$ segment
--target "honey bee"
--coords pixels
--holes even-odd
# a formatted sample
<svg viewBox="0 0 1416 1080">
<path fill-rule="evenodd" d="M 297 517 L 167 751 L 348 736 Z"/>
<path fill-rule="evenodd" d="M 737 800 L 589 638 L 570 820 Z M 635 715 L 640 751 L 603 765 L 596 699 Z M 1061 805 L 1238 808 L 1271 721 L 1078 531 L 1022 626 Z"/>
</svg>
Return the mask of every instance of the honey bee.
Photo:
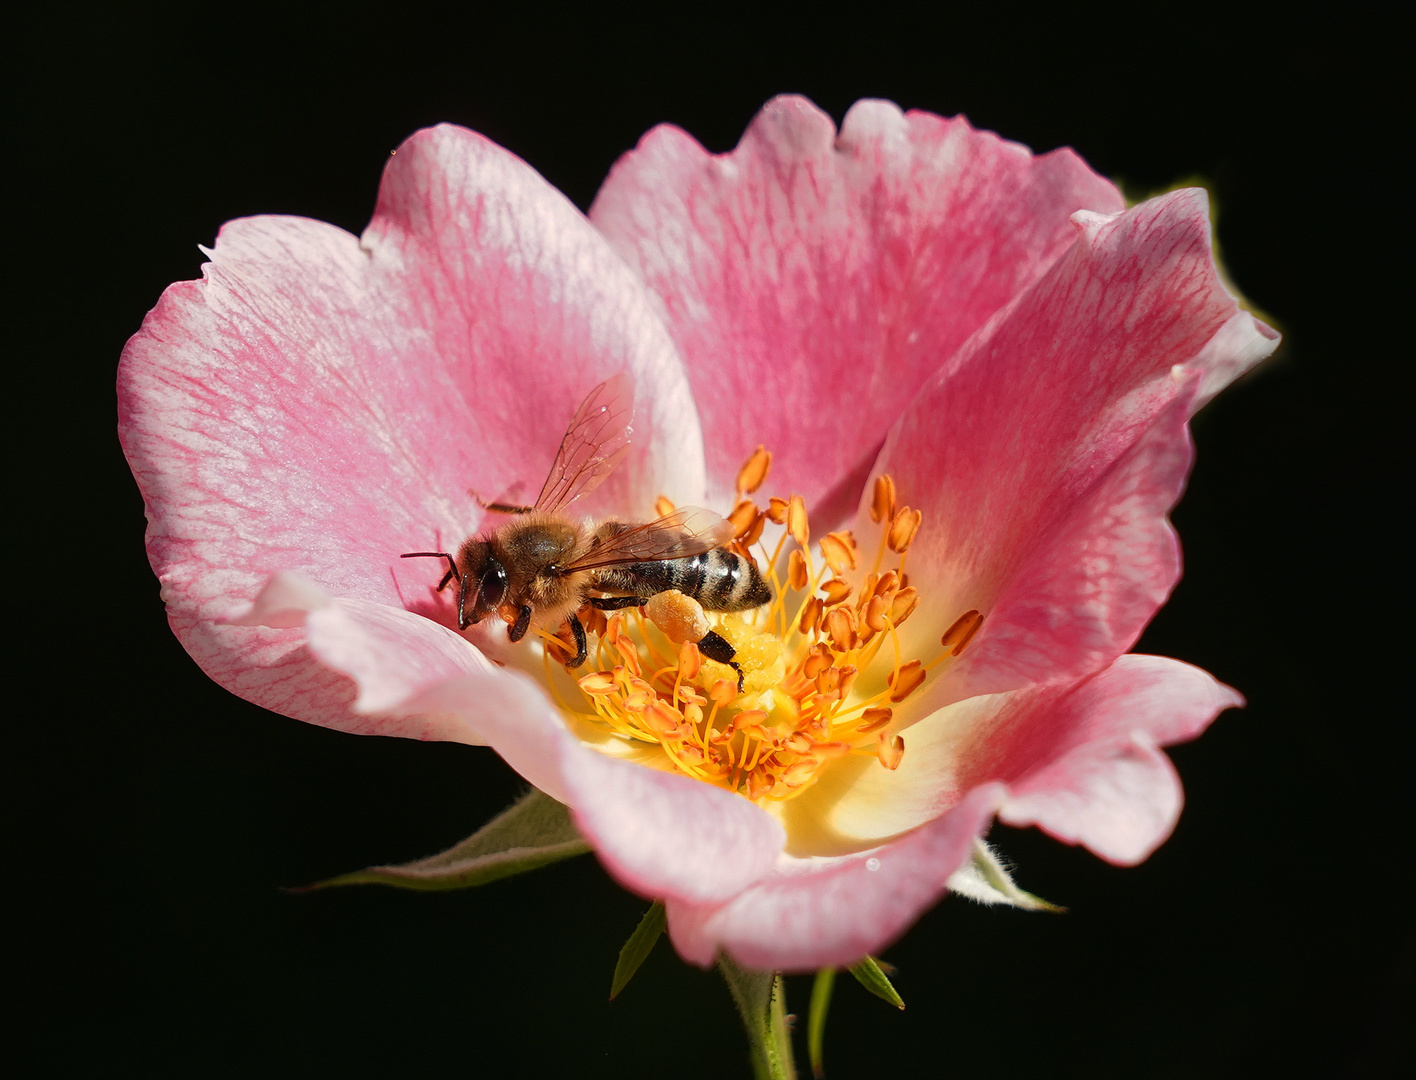
<svg viewBox="0 0 1416 1080">
<path fill-rule="evenodd" d="M 448 568 L 437 591 L 456 581 L 458 624 L 462 630 L 496 613 L 508 623 L 508 639 L 518 643 L 533 625 L 551 631 L 568 621 L 577 649 L 565 666 L 576 668 L 587 660 L 586 632 L 576 613 L 585 602 L 603 611 L 639 606 L 656 594 L 675 589 L 697 600 L 707 611 L 740 612 L 771 601 L 771 590 L 754 561 L 722 546 L 733 538 L 733 525 L 710 511 L 689 506 L 640 525 L 609 519 L 594 525 L 576 521 L 565 513 L 568 506 L 600 485 L 629 450 L 634 389 L 627 375 L 618 375 L 593 388 L 572 418 L 540 493 L 532 507 L 493 502 L 484 508 L 514 517 L 487 534 L 469 537 L 454 557 L 448 552 L 406 552 L 402 558 L 429 557 L 446 559 Z M 741 691 L 743 678 L 732 644 L 712 630 L 697 643 L 702 654 L 736 669 Z"/>
</svg>

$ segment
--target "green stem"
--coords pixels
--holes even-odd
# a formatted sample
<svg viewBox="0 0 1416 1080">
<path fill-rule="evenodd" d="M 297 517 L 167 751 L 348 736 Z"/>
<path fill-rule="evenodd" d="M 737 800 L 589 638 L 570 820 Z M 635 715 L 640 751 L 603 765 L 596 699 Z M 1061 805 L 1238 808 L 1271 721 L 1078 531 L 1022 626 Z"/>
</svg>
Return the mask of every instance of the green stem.
<svg viewBox="0 0 1416 1080">
<path fill-rule="evenodd" d="M 780 974 L 743 969 L 723 954 L 719 959 L 718 966 L 727 982 L 747 1032 L 755 1075 L 761 1080 L 796 1080 L 790 1033 L 784 1005 L 784 984 Z"/>
</svg>

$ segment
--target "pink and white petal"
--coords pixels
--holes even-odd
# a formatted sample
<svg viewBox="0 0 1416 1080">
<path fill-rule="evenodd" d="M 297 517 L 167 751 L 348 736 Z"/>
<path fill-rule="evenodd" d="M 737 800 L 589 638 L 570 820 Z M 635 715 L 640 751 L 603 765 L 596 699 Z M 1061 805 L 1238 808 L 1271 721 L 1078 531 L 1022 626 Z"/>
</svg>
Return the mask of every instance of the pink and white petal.
<svg viewBox="0 0 1416 1080">
<path fill-rule="evenodd" d="M 746 799 L 687 777 L 612 758 L 582 744 L 566 728 L 564 719 L 535 682 L 520 672 L 496 671 L 493 678 L 463 678 L 442 684 L 405 703 L 403 708 L 417 713 L 452 714 L 477 731 L 524 779 L 574 809 L 576 821 L 604 864 L 623 885 L 647 897 L 716 903 L 736 894 L 771 871 L 783 848 L 783 829 L 777 821 Z"/>
<path fill-rule="evenodd" d="M 401 703 L 425 690 L 470 673 L 491 674 L 496 668 L 460 636 L 425 618 L 402 609 L 358 599 L 334 598 L 309 580 L 288 573 L 273 576 L 251 604 L 232 610 L 222 619 L 234 634 L 244 635 L 256 654 L 269 650 L 271 662 L 252 666 L 228 655 L 211 658 L 217 667 L 208 674 L 245 697 L 261 697 L 275 710 L 356 734 L 377 734 L 481 744 L 485 741 L 460 718 L 398 712 Z"/>
<path fill-rule="evenodd" d="M 1213 269 L 1204 192 L 1181 190 L 1107 220 L 1088 214 L 1075 247 L 962 351 L 911 403 L 884 447 L 875 471 L 894 474 L 903 501 L 924 511 L 925 530 L 909 554 L 909 574 L 928 601 L 904 628 L 911 648 L 931 652 L 938 635 L 967 609 L 982 611 L 985 625 L 929 704 L 1046 681 L 1075 679 L 1128 649 L 1179 576 L 1175 538 L 1162 518 L 1180 491 L 1190 455 L 1183 419 L 1194 407 L 1197 380 L 1206 391 L 1277 344 L 1270 331 L 1239 311 Z M 855 528 L 869 546 L 874 532 L 863 501 Z"/>
<path fill-rule="evenodd" d="M 792 438 L 775 440 L 774 486 L 805 495 L 819 526 L 847 515 L 889 424 L 922 383 L 991 315 L 1021 291 L 1074 241 L 1068 217 L 1079 208 L 1113 213 L 1124 205 L 1118 192 L 1067 149 L 1036 157 L 1023 147 L 971 128 L 965 119 L 902 111 L 886 101 L 861 101 L 848 112 L 838 136 L 830 117 L 802 97 L 784 96 L 767 103 L 731 154 L 711 155 L 676 126 L 659 126 L 616 164 L 591 209 L 591 219 L 649 284 L 687 362 L 703 422 L 714 494 L 729 490 L 736 470 L 757 443 L 773 441 L 786 418 Z"/>
<path fill-rule="evenodd" d="M 968 792 L 957 805 L 926 825 L 888 845 L 844 857 L 813 859 L 783 859 L 775 873 L 718 906 L 670 900 L 667 904 L 668 932 L 683 958 L 706 967 L 724 950 L 743 966 L 760 970 L 808 971 L 827 966 L 845 966 L 887 947 L 946 892 L 948 877 L 969 857 L 974 839 L 984 833 L 1005 792 L 1001 784 L 984 784 Z"/>
<path fill-rule="evenodd" d="M 148 551 L 162 584 L 174 630 L 203 667 L 222 680 L 234 668 L 275 667 L 277 679 L 245 679 L 236 692 L 318 723 L 355 723 L 343 684 L 307 661 L 295 640 L 215 624 L 219 614 L 253 597 L 269 574 L 292 570 L 340 596 L 413 609 L 448 621 L 451 601 L 433 591 L 443 567 L 398 557 L 403 551 L 454 549 L 481 518 L 472 490 L 494 498 L 513 488 L 534 499 L 574 405 L 596 380 L 627 369 L 641 387 L 641 417 L 635 426 L 648 450 L 602 491 L 605 499 L 652 499 L 661 489 L 691 500 L 703 490 L 701 447 L 689 392 L 674 348 L 636 278 L 581 215 L 523 163 L 471 132 L 445 127 L 417 133 L 386 169 L 379 211 L 363 241 L 329 225 L 296 218 L 252 218 L 226 225 L 200 281 L 172 285 L 125 349 L 119 377 L 120 437 L 148 505 Z M 298 685 L 302 693 L 265 695 L 275 685 Z"/>
<path fill-rule="evenodd" d="M 1128 654 L 1060 700 L 1047 717 L 1021 710 L 987 736 L 989 755 L 997 755 L 1010 784 L 1009 797 L 999 812 L 1000 821 L 1019 826 L 1033 824 L 1062 841 L 1079 843 L 1110 862 L 1130 866 L 1145 860 L 1173 831 L 1183 800 L 1183 790 L 1171 762 L 1157 747 L 1193 739 L 1223 710 L 1244 705 L 1242 696 L 1198 668 L 1167 658 Z M 994 775 L 998 767 L 974 770 L 974 775 Z"/>
<path fill-rule="evenodd" d="M 1240 695 L 1199 669 L 1168 658 L 1126 655 L 1097 675 L 1081 681 L 971 698 L 940 709 L 904 731 L 905 752 L 897 770 L 886 770 L 869 758 L 848 759 L 833 766 L 813 788 L 788 804 L 784 816 L 791 855 L 830 855 L 861 850 L 924 825 L 957 804 L 970 789 L 993 780 L 1009 784 L 1009 796 L 999 818 L 1011 824 L 1035 824 L 1071 843 L 1079 842 L 1114 862 L 1139 862 L 1170 833 L 1180 809 L 1180 786 L 1167 759 L 1156 747 L 1195 738 L 1222 710 L 1244 704 Z"/>
</svg>

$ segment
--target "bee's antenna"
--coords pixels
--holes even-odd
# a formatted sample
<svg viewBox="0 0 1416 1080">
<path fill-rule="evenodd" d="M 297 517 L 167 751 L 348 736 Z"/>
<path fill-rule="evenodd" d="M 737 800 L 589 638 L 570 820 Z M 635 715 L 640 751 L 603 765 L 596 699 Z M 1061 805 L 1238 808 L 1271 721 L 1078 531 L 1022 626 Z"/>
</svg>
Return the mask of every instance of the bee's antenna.
<svg viewBox="0 0 1416 1080">
<path fill-rule="evenodd" d="M 400 558 L 421 557 L 443 558 L 447 560 L 449 568 L 439 585 L 437 591 L 441 592 L 453 579 L 457 579 L 459 583 L 458 617 L 460 629 L 466 629 L 468 624 L 464 614 L 466 587 L 466 576 L 458 574 L 455 560 L 451 554 L 444 552 L 414 552 L 401 554 Z"/>
</svg>

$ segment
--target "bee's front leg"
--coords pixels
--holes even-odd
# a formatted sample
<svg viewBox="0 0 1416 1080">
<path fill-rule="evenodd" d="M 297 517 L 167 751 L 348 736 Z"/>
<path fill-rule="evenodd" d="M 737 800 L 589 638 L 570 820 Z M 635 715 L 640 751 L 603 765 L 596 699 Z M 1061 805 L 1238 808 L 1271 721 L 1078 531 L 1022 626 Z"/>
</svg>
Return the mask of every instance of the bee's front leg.
<svg viewBox="0 0 1416 1080">
<path fill-rule="evenodd" d="M 576 613 L 571 613 L 567 618 L 576 646 L 576 654 L 565 662 L 565 666 L 569 669 L 577 668 L 586 662 L 588 655 L 588 650 L 586 632 Z"/>
<path fill-rule="evenodd" d="M 731 667 L 737 672 L 738 682 L 737 691 L 742 694 L 744 687 L 744 671 L 735 661 L 736 651 L 734 646 L 715 631 L 710 631 L 696 643 L 701 655 Z"/>
</svg>

